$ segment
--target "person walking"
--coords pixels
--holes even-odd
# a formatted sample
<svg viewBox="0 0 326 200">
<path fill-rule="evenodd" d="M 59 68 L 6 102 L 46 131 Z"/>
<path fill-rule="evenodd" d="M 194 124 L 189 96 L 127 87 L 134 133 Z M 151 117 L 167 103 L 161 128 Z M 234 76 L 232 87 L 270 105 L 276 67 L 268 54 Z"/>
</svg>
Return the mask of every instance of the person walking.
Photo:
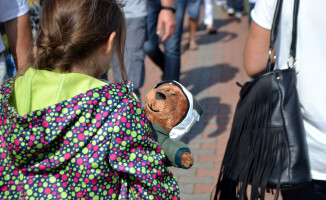
<svg viewBox="0 0 326 200">
<path fill-rule="evenodd" d="M 213 6 L 213 0 L 204 0 L 204 23 L 206 26 L 206 30 L 208 34 L 213 34 L 217 33 L 217 29 L 214 27 L 213 18 L 214 11 Z"/>
<path fill-rule="evenodd" d="M 145 78 L 145 68 L 144 64 L 145 54 L 144 44 L 146 39 L 146 20 L 147 12 L 146 8 L 148 0 L 118 0 L 124 4 L 123 10 L 125 14 L 126 20 L 126 26 L 127 30 L 126 35 L 126 39 L 125 54 L 124 61 L 128 78 L 132 82 L 134 86 L 134 91 L 138 98 L 141 99 L 139 89 L 143 86 Z M 173 12 L 162 9 L 159 15 L 161 15 L 156 23 L 161 27 L 164 27 L 165 33 L 163 37 L 167 39 L 172 35 L 175 28 L 176 21 Z M 113 74 L 114 72 L 115 81 L 120 82 L 122 81 L 122 77 L 120 75 L 118 58 L 115 55 L 112 64 Z M 173 5 L 173 0 L 162 0 L 160 5 Z"/>
<path fill-rule="evenodd" d="M 187 5 L 189 20 L 189 38 L 190 36 L 189 45 L 189 50 L 197 50 L 198 48 L 198 46 L 196 40 L 196 34 L 198 26 L 199 16 L 200 18 L 200 12 L 201 8 L 202 0 L 187 0 Z"/>
<path fill-rule="evenodd" d="M 326 60 L 325 56 L 326 50 L 326 42 L 325 38 L 326 30 L 326 18 L 324 11 L 326 4 L 325 0 L 316 0 L 313 4 L 309 1 L 300 1 L 299 6 L 297 30 L 297 50 L 295 66 L 297 73 L 297 87 L 301 108 L 308 147 L 311 170 L 312 182 L 309 184 L 295 189 L 283 190 L 281 192 L 284 200 L 292 200 L 296 199 L 305 200 L 326 200 L 326 194 L 326 114 L 323 108 L 326 107 L 326 93 L 324 89 L 326 82 L 324 75 L 326 72 Z M 274 11 L 276 6 L 277 0 L 258 0 L 252 13 L 252 21 L 244 52 L 245 70 L 249 76 L 255 77 L 264 72 L 269 53 L 269 44 Z M 286 69 L 292 36 L 292 28 L 289 28 L 289 24 L 292 24 L 294 0 L 283 1 L 280 26 L 275 48 L 276 56 L 276 60 L 275 65 L 276 69 Z"/>
<path fill-rule="evenodd" d="M 235 15 L 235 17 L 240 18 L 242 17 L 243 5 L 243 0 L 227 0 L 227 13 L 230 15 Z"/>
<path fill-rule="evenodd" d="M 146 53 L 149 57 L 163 72 L 163 80 L 174 80 L 179 81 L 181 62 L 181 39 L 183 28 L 183 22 L 187 0 L 174 0 L 174 4 L 167 2 L 162 1 L 162 3 L 158 0 L 148 0 L 147 3 L 146 31 L 147 35 L 147 39 L 144 46 Z M 165 34 L 171 32 L 170 30 L 166 29 L 162 29 L 162 26 L 158 23 L 158 19 L 160 18 L 162 14 L 168 12 L 175 13 L 176 21 L 176 25 L 175 30 L 172 36 L 168 40 Z M 164 48 L 163 52 L 159 47 L 160 42 L 163 42 Z"/>
</svg>

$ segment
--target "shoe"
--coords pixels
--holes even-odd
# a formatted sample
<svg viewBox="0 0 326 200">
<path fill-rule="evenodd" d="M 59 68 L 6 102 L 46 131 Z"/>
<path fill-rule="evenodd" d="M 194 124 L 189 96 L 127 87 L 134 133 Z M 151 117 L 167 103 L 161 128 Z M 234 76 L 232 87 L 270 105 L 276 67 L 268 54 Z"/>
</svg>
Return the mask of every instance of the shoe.
<svg viewBox="0 0 326 200">
<path fill-rule="evenodd" d="M 228 15 L 234 15 L 235 11 L 233 8 L 228 8 L 227 11 Z"/>
<path fill-rule="evenodd" d="M 189 45 L 189 50 L 193 51 L 198 49 L 198 46 L 195 40 L 190 40 Z"/>
<path fill-rule="evenodd" d="M 206 28 L 207 34 L 216 34 L 217 33 L 217 29 L 214 27 L 212 26 L 214 25 L 207 25 L 207 30 Z"/>
<path fill-rule="evenodd" d="M 239 19 L 242 18 L 242 12 L 236 12 L 235 15 L 235 17 Z"/>
</svg>

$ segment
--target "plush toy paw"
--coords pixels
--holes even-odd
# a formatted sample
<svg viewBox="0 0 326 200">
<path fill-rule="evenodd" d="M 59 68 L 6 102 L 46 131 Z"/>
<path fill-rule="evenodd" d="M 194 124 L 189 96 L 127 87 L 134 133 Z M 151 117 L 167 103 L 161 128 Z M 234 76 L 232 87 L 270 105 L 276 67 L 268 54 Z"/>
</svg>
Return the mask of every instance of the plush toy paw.
<svg viewBox="0 0 326 200">
<path fill-rule="evenodd" d="M 203 112 L 202 108 L 193 96 L 186 88 L 176 81 L 165 81 L 158 84 L 146 95 L 146 99 L 144 107 L 144 111 L 149 120 L 152 122 L 153 128 L 155 130 L 153 134 L 155 139 L 162 148 L 170 164 L 173 166 L 186 169 L 190 168 L 194 163 L 194 159 L 187 144 L 179 141 L 185 134 L 189 132 L 194 123 L 199 120 Z"/>
<path fill-rule="evenodd" d="M 188 152 L 187 152 L 183 153 L 183 154 L 181 158 L 181 163 L 184 167 L 188 169 L 189 168 L 194 164 L 194 158 L 192 154 Z"/>
</svg>

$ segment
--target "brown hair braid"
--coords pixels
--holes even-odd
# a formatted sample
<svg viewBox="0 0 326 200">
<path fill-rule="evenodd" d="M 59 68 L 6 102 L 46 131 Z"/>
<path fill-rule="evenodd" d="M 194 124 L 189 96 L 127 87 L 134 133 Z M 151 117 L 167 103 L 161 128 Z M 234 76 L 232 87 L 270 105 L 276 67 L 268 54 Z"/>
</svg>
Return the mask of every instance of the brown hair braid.
<svg viewBox="0 0 326 200">
<path fill-rule="evenodd" d="M 114 0 L 45 0 L 42 11 L 40 22 L 40 31 L 35 45 L 36 49 L 36 55 L 32 60 L 32 64 L 36 69 L 51 70 L 57 69 L 63 71 L 70 71 L 73 64 L 80 64 L 91 56 L 95 49 L 106 41 L 112 32 L 116 32 L 114 44 L 115 51 L 119 60 L 121 75 L 124 82 L 126 79 L 126 73 L 124 65 L 124 52 L 126 29 L 124 15 L 120 5 Z"/>
</svg>

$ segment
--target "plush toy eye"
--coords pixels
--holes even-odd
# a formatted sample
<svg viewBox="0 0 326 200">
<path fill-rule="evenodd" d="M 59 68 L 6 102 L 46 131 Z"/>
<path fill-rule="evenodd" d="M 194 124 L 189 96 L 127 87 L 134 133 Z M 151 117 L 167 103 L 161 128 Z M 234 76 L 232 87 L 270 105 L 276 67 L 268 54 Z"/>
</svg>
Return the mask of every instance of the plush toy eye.
<svg viewBox="0 0 326 200">
<path fill-rule="evenodd" d="M 176 94 L 171 94 L 171 96 L 176 96 Z"/>
<path fill-rule="evenodd" d="M 166 90 L 165 92 L 170 92 L 170 90 Z"/>
</svg>

